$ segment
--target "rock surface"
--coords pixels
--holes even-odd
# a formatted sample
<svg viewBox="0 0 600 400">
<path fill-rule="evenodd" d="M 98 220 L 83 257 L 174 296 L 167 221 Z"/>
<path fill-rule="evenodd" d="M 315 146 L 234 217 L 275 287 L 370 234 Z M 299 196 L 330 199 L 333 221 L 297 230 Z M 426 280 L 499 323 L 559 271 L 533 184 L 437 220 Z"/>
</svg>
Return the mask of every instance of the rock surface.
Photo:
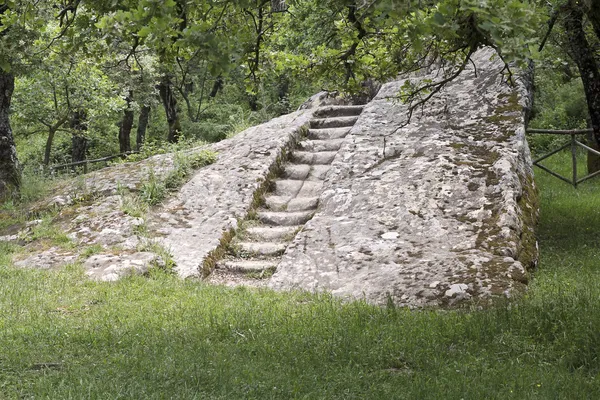
<svg viewBox="0 0 600 400">
<path fill-rule="evenodd" d="M 84 266 L 86 270 L 86 275 L 95 280 L 102 281 L 115 281 L 130 275 L 142 275 L 147 273 L 152 266 L 164 267 L 164 261 L 158 256 L 150 252 L 138 252 L 133 254 L 126 254 L 116 255 L 106 254 L 94 255 L 90 257 L 85 261 Z"/>
<path fill-rule="evenodd" d="M 351 99 L 346 98 L 342 96 L 339 92 L 335 91 L 331 92 L 327 91 L 321 91 L 312 96 L 298 108 L 301 110 L 314 109 L 320 107 L 336 105 L 346 105 L 351 104 Z"/>
<path fill-rule="evenodd" d="M 53 221 L 76 245 L 67 249 L 45 244 L 27 247 L 29 254 L 14 263 L 22 267 L 51 268 L 82 261 L 90 278 L 110 282 L 130 274 L 144 274 L 153 266 L 166 264 L 145 241 L 156 240 L 171 254 L 180 277 L 200 277 L 207 262 L 217 265 L 223 274 L 213 273 L 212 283 L 246 284 L 253 279 L 257 285 L 282 290 L 328 291 L 343 298 L 362 299 L 378 304 L 393 303 L 413 307 L 454 305 L 464 301 L 486 302 L 493 297 L 509 297 L 526 287 L 528 270 L 537 257 L 533 228 L 537 217 L 536 191 L 533 182 L 530 155 L 524 135 L 524 109 L 527 96 L 502 82 L 501 64 L 488 49 L 476 54 L 477 75 L 471 66 L 414 114 L 406 126 L 407 107 L 394 100 L 404 80 L 384 85 L 376 98 L 362 109 L 327 105 L 332 100 L 317 94 L 309 105 L 322 107 L 299 111 L 247 130 L 233 138 L 191 151 L 209 149 L 218 153 L 216 162 L 198 170 L 180 190 L 142 218 L 126 213 L 124 188 L 136 192 L 151 173 L 160 181 L 175 169 L 175 155 L 161 155 L 136 163 L 123 164 L 86 175 L 57 188 L 52 199 L 41 204 L 41 208 L 56 204 L 61 210 Z M 35 223 L 2 232 L 0 240 L 30 244 Z M 225 245 L 237 248 L 237 253 L 216 261 L 225 254 Z M 233 230 L 240 226 L 239 235 L 230 242 Z M 96 246 L 92 257 L 82 249 Z"/>
<path fill-rule="evenodd" d="M 177 194 L 152 213 L 149 224 L 151 234 L 156 235 L 159 242 L 172 252 L 176 265 L 175 269 L 179 276 L 186 278 L 201 275 L 200 269 L 205 259 L 211 251 L 215 250 L 226 232 L 236 227 L 238 219 L 244 218 L 251 207 L 255 192 L 264 184 L 271 169 L 285 150 L 290 147 L 307 125 L 312 115 L 312 111 L 298 111 L 275 119 L 269 122 L 249 129 L 228 140 L 213 145 L 211 149 L 219 153 L 216 162 L 204 168 L 185 184 Z"/>
<path fill-rule="evenodd" d="M 263 184 L 271 168 L 282 153 L 296 138 L 303 127 L 307 126 L 313 111 L 299 111 L 251 128 L 227 140 L 187 151 L 192 154 L 207 149 L 218 153 L 216 162 L 198 170 L 176 195 L 165 201 L 163 205 L 151 210 L 145 218 L 130 216 L 125 209 L 128 196 L 119 193 L 129 190 L 135 194 L 151 173 L 160 181 L 175 169 L 176 154 L 158 155 L 142 161 L 116 165 L 77 178 L 55 188 L 53 197 L 36 205 L 41 210 L 56 206 L 60 209 L 52 224 L 67 235 L 76 245 L 72 251 L 55 247 L 44 249 L 29 241 L 30 226 L 0 236 L 1 241 L 15 241 L 24 239 L 29 253 L 26 258 L 15 260 L 15 266 L 47 269 L 56 268 L 81 260 L 89 276 L 96 280 L 111 281 L 131 273 L 145 273 L 157 256 L 139 249 L 152 248 L 151 241 L 160 241 L 173 256 L 176 271 L 181 277 L 200 276 L 199 267 L 208 253 L 216 248 L 226 231 L 236 226 L 237 219 L 245 216 L 253 200 L 254 192 Z M 99 246 L 102 253 L 86 258 L 81 251 L 90 246 Z M 149 240 L 146 236 L 158 236 Z"/>
<path fill-rule="evenodd" d="M 452 305 L 462 300 L 486 301 L 494 296 L 509 297 L 524 287 L 528 278 L 527 269 L 536 257 L 535 241 L 532 230 L 537 215 L 536 194 L 533 182 L 530 156 L 524 133 L 524 103 L 517 90 L 502 82 L 502 65 L 487 48 L 476 53 L 477 75 L 470 67 L 413 115 L 411 122 L 406 126 L 407 107 L 393 100 L 404 81 L 387 83 L 372 102 L 367 105 L 336 156 L 323 187 L 318 211 L 290 245 L 269 284 L 270 288 L 327 291 L 345 298 L 363 298 L 372 303 L 384 304 L 390 300 L 399 305 L 418 306 Z"/>
<path fill-rule="evenodd" d="M 54 206 L 59 207 L 65 207 L 73 204 L 78 201 L 90 198 L 116 195 L 119 190 L 126 190 L 137 191 L 143 182 L 147 181 L 152 173 L 159 181 L 175 168 L 175 154 L 169 153 L 156 155 L 140 161 L 118 164 L 65 181 L 53 188 L 54 196 L 47 200 L 42 201 L 34 207 L 33 212 L 37 209 L 44 210 Z M 190 154 L 202 149 L 201 148 L 189 150 Z"/>
<path fill-rule="evenodd" d="M 215 263 L 215 267 L 208 279 L 211 282 L 232 285 L 264 286 L 265 280 L 271 276 L 290 242 L 301 228 L 314 214 L 318 206 L 318 197 L 321 192 L 324 180 L 330 168 L 330 164 L 343 142 L 343 137 L 349 132 L 363 110 L 363 106 L 325 106 L 315 110 L 309 123 L 310 129 L 299 140 L 296 146 L 290 147 L 286 159 L 280 161 L 277 176 L 271 176 L 270 184 L 262 191 L 256 193 L 255 207 L 244 220 L 240 220 L 235 234 L 227 244 L 223 246 L 223 258 Z M 332 132 L 338 137 L 331 140 Z"/>
<path fill-rule="evenodd" d="M 141 241 L 136 233 L 136 229 L 144 224 L 143 218 L 130 216 L 123 209 L 124 195 L 112 195 L 98 200 L 90 204 L 61 212 L 57 220 L 63 220 L 64 230 L 68 237 L 80 245 L 100 245 L 104 247 L 118 246 L 124 250 L 131 250 L 136 248 Z"/>
<path fill-rule="evenodd" d="M 15 261 L 14 264 L 17 267 L 24 268 L 53 269 L 61 267 L 68 264 L 76 262 L 78 257 L 76 253 L 72 251 L 59 248 L 60 247 L 51 247 L 51 248 L 38 252 L 34 252 L 34 254 L 24 259 Z"/>
</svg>

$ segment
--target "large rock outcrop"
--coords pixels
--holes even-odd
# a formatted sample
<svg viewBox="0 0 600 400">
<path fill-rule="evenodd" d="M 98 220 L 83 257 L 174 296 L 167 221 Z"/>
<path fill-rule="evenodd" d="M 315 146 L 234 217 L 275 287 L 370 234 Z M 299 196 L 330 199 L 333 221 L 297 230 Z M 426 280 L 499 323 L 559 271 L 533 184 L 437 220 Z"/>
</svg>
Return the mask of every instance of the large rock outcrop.
<svg viewBox="0 0 600 400">
<path fill-rule="evenodd" d="M 157 181 L 164 181 L 177 169 L 177 154 L 161 154 L 142 161 L 116 165 L 60 183 L 54 188 L 52 196 L 34 205 L 33 214 L 49 208 L 59 207 L 58 213 L 51 223 L 57 230 L 64 232 L 71 241 L 67 248 L 51 247 L 31 240 L 32 226 L 24 226 L 14 232 L 0 233 L 0 240 L 25 243 L 26 250 L 17 255 L 13 261 L 17 267 L 53 269 L 71 263 L 82 262 L 89 277 L 99 280 L 114 280 L 132 273 L 145 273 L 151 265 L 165 265 L 159 253 L 152 256 L 149 252 L 155 247 L 153 242 L 160 242 L 162 249 L 173 258 L 176 273 L 183 278 L 202 276 L 201 267 L 209 253 L 217 248 L 223 238 L 251 208 L 255 193 L 267 180 L 270 170 L 301 133 L 312 115 L 312 111 L 299 111 L 248 129 L 227 140 L 185 151 L 182 155 L 191 157 L 207 150 L 216 153 L 216 161 L 196 171 L 177 193 L 141 216 L 132 216 L 127 204 L 151 178 Z M 87 255 L 89 247 L 98 255 Z"/>
<path fill-rule="evenodd" d="M 237 227 L 238 220 L 243 219 L 251 208 L 255 193 L 266 183 L 270 170 L 276 165 L 277 161 L 302 133 L 312 115 L 312 111 L 298 111 L 244 131 L 233 138 L 211 146 L 212 150 L 218 153 L 217 161 L 199 171 L 181 188 L 179 192 L 154 211 L 150 220 L 150 231 L 172 254 L 176 264 L 175 269 L 179 276 L 186 278 L 202 275 L 201 267 L 212 251 L 216 250 L 229 231 Z"/>
<path fill-rule="evenodd" d="M 81 262 L 92 279 L 113 280 L 173 261 L 180 277 L 201 277 L 217 265 L 222 271 L 237 270 L 235 278 L 225 273 L 211 281 L 229 284 L 258 284 L 281 290 L 327 291 L 347 299 L 363 299 L 376 304 L 392 303 L 412 307 L 453 305 L 468 301 L 487 303 L 489 299 L 511 297 L 526 287 L 529 267 L 535 263 L 537 252 L 533 229 L 537 216 L 536 192 L 525 134 L 525 113 L 528 97 L 522 85 L 514 87 L 504 83 L 503 64 L 487 48 L 475 54 L 476 73 L 471 66 L 416 112 L 406 125 L 407 107 L 395 99 L 405 80 L 385 84 L 375 99 L 365 106 L 331 106 L 302 110 L 249 129 L 228 140 L 188 151 L 188 155 L 208 149 L 218 154 L 215 162 L 196 171 L 177 193 L 143 215 L 137 215 L 127 202 L 142 189 L 149 179 L 165 180 L 177 170 L 177 155 L 161 155 L 136 163 L 127 163 L 87 175 L 55 189 L 53 199 L 40 203 L 41 209 L 56 204 L 61 209 L 53 221 L 76 246 L 54 247 L 30 242 L 35 225 L 0 233 L 0 240 L 26 242 L 26 250 L 15 259 L 15 266 L 53 268 L 67 263 Z M 328 101 L 316 96 L 314 102 Z"/>
<path fill-rule="evenodd" d="M 334 160 L 322 192 L 318 211 L 290 245 L 269 284 L 273 288 L 331 292 L 340 297 L 361 299 L 380 304 L 392 301 L 396 304 L 412 306 L 451 305 L 462 300 L 486 301 L 494 297 L 509 297 L 524 287 L 528 279 L 527 269 L 535 262 L 537 248 L 532 229 L 538 212 L 529 151 L 525 138 L 525 98 L 521 89 L 507 85 L 501 72 L 503 65 L 491 50 L 483 49 L 474 56 L 477 72 L 471 66 L 414 114 L 409 124 L 403 127 L 407 116 L 407 106 L 394 100 L 404 80 L 386 84 L 372 102 L 368 104 Z"/>
</svg>

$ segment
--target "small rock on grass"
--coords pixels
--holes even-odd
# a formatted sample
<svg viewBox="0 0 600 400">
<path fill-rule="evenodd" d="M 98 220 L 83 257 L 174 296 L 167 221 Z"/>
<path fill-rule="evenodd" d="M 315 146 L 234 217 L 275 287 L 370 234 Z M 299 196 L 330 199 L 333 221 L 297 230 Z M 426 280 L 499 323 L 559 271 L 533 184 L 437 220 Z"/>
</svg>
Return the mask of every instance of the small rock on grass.
<svg viewBox="0 0 600 400">
<path fill-rule="evenodd" d="M 97 254 L 90 257 L 84 262 L 84 266 L 87 276 L 96 281 L 116 281 L 126 276 L 133 275 L 145 275 L 153 266 L 164 267 L 165 263 L 161 257 L 153 253 L 147 252 L 138 252 L 133 254 L 116 255 L 110 254 Z"/>
</svg>

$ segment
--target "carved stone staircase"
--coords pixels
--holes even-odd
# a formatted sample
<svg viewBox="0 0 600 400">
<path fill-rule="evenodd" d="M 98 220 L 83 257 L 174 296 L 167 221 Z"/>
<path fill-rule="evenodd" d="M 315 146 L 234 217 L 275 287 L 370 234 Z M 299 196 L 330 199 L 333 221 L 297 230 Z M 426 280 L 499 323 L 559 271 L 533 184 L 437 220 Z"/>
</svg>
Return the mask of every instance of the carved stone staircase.
<svg viewBox="0 0 600 400">
<path fill-rule="evenodd" d="M 281 176 L 274 180 L 269 190 L 261 201 L 262 205 L 244 221 L 231 242 L 223 259 L 217 262 L 215 269 L 208 280 L 215 283 L 236 284 L 247 284 L 255 286 L 262 286 L 276 269 L 279 262 L 288 245 L 305 224 L 315 213 L 325 177 L 335 156 L 342 145 L 343 141 L 363 110 L 363 106 L 330 106 L 316 109 L 307 134 L 290 155 L 288 161 L 284 164 Z"/>
</svg>

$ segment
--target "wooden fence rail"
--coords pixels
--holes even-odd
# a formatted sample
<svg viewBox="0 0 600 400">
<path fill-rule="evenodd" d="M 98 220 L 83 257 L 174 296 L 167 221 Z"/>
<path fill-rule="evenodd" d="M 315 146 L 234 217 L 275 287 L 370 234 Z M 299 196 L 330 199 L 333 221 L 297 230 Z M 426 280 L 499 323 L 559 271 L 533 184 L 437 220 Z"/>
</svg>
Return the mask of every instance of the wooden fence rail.
<svg viewBox="0 0 600 400">
<path fill-rule="evenodd" d="M 88 164 L 96 163 L 101 162 L 107 162 L 117 158 L 130 155 L 140 153 L 137 151 L 132 151 L 114 155 L 108 156 L 96 159 L 79 161 L 77 162 L 63 164 L 50 166 L 48 170 L 53 171 L 63 168 L 75 167 L 78 166 L 83 165 L 84 169 L 84 173 L 87 173 Z"/>
<path fill-rule="evenodd" d="M 527 129 L 527 134 L 545 134 L 566 135 L 570 135 L 571 139 L 570 143 L 564 145 L 532 161 L 534 165 L 547 172 L 553 176 L 570 184 L 577 188 L 577 185 L 594 177 L 600 175 L 600 170 L 587 175 L 580 179 L 578 179 L 577 166 L 577 148 L 578 146 L 587 150 L 588 151 L 600 156 L 600 152 L 577 140 L 576 135 L 593 133 L 593 129 L 563 130 L 533 129 Z M 572 157 L 572 178 L 570 179 L 565 177 L 543 165 L 540 162 L 561 151 L 567 148 L 570 148 Z"/>
</svg>

